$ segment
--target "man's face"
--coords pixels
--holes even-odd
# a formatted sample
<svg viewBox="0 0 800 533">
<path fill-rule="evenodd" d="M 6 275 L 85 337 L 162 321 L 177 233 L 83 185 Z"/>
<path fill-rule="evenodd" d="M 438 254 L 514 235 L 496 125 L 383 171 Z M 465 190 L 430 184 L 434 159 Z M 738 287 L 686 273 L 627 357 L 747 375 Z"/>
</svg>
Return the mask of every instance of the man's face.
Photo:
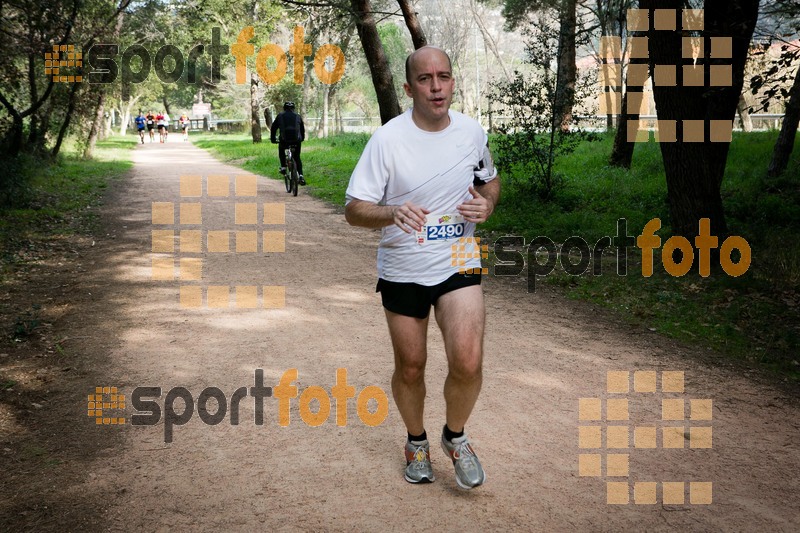
<svg viewBox="0 0 800 533">
<path fill-rule="evenodd" d="M 414 117 L 420 127 L 434 131 L 445 128 L 449 123 L 448 114 L 454 89 L 454 82 L 449 61 L 442 51 L 432 48 L 419 50 L 413 58 L 410 64 L 410 83 L 405 83 L 404 88 L 408 96 L 412 98 L 414 105 Z"/>
</svg>

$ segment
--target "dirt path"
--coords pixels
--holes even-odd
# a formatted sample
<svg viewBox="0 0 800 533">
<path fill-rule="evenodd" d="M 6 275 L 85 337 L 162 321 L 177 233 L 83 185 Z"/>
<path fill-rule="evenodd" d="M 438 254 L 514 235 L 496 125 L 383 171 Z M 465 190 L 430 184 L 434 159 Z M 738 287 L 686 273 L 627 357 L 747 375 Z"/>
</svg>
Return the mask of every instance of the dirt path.
<svg viewBox="0 0 800 533">
<path fill-rule="evenodd" d="M 312 428 L 301 421 L 297 398 L 291 400 L 290 426 L 279 426 L 277 398 L 264 399 L 264 425 L 253 425 L 253 398 L 241 400 L 239 426 L 230 425 L 230 413 L 215 427 L 202 423 L 197 412 L 187 424 L 175 427 L 172 444 L 164 444 L 164 418 L 155 426 L 97 426 L 86 415 L 85 397 L 97 386 L 118 386 L 126 396 L 128 423 L 132 412 L 130 394 L 136 386 L 186 387 L 196 399 L 205 387 L 218 387 L 229 399 L 236 388 L 253 386 L 255 368 L 264 369 L 264 385 L 275 387 L 286 369 L 297 368 L 299 391 L 316 384 L 330 393 L 338 368 L 346 368 L 348 383 L 358 391 L 373 384 L 390 395 L 391 350 L 378 295 L 374 293 L 376 232 L 348 227 L 342 215 L 304 194 L 289 198 L 280 182 L 258 177 L 258 197 L 223 197 L 181 198 L 179 175 L 243 176 L 243 171 L 220 163 L 186 142 L 137 146 L 134 174 L 111 195 L 105 211 L 107 230 L 86 254 L 79 283 L 62 294 L 72 302 L 55 326 L 75 337 L 70 349 L 89 357 L 79 376 L 54 387 L 53 398 L 64 399 L 50 414 L 70 421 L 38 429 L 71 463 L 64 470 L 29 486 L 36 494 L 15 494 L 3 508 L 7 520 L 29 527 L 58 525 L 58 513 L 66 513 L 68 525 L 86 524 L 103 530 L 252 530 L 262 529 L 365 530 L 417 528 L 551 530 L 798 530 L 800 412 L 796 398 L 727 369 L 708 367 L 682 347 L 649 332 L 612 323 L 598 311 L 543 290 L 527 295 L 523 281 L 489 278 L 485 282 L 488 316 L 484 389 L 468 428 L 488 475 L 485 486 L 467 493 L 457 489 L 449 462 L 437 446 L 432 451 L 437 482 L 417 487 L 402 480 L 404 428 L 390 398 L 388 418 L 375 428 L 360 421 L 354 399 L 349 400 L 347 426 L 337 427 L 335 404 L 326 423 Z M 173 202 L 177 219 L 180 201 L 202 202 L 203 230 L 285 231 L 285 253 L 173 254 L 203 258 L 202 286 L 285 286 L 285 307 L 274 309 L 187 309 L 179 305 L 179 281 L 152 281 L 151 230 L 180 227 L 152 225 L 151 202 Z M 610 425 L 628 426 L 633 447 L 633 427 L 656 427 L 658 449 L 580 449 L 579 426 L 599 426 L 605 439 Z M 446 369 L 440 334 L 430 327 L 427 429 L 436 440 L 443 420 L 442 386 Z M 233 203 L 285 203 L 285 226 L 235 226 Z M 604 400 L 628 398 L 629 421 L 579 421 L 579 398 L 601 398 L 609 415 L 621 406 Z M 602 459 L 602 477 L 578 476 L 579 454 L 607 454 L 629 454 L 628 476 L 605 476 L 620 458 Z M 669 489 L 685 498 L 685 504 L 663 504 L 662 484 L 656 485 L 655 504 L 634 504 L 633 482 L 685 482 Z M 661 427 L 680 426 L 702 444 L 703 427 L 713 427 L 712 449 L 694 449 L 678 434 L 679 449 L 663 449 Z M 606 394 L 607 371 L 630 372 L 630 394 Z M 662 399 L 685 399 L 686 421 L 662 421 Z M 607 505 L 606 480 L 630 485 L 630 504 Z M 634 392 L 634 371 L 656 371 L 658 392 Z M 662 392 L 663 371 L 684 371 L 684 393 Z M 690 420 L 690 399 L 712 399 L 712 420 Z M 689 504 L 690 497 L 703 500 L 707 486 L 689 482 L 712 482 L 713 504 Z M 638 485 L 637 499 L 647 501 L 648 485 Z M 24 500 L 33 497 L 51 507 L 49 512 Z M 637 374 L 645 388 L 652 374 Z M 34 428 L 37 412 L 24 420 Z M 594 430 L 583 429 L 588 446 Z M 648 429 L 636 433 L 645 443 Z"/>
</svg>

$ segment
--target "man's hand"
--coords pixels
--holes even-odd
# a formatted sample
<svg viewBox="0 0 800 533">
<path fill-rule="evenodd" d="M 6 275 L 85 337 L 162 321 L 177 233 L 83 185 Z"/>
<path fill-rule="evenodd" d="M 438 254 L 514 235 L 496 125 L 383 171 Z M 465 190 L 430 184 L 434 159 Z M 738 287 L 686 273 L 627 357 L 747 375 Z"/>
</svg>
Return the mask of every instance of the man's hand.
<svg viewBox="0 0 800 533">
<path fill-rule="evenodd" d="M 393 206 L 392 218 L 395 225 L 405 232 L 410 234 L 414 231 L 421 231 L 426 221 L 426 215 L 431 212 L 424 208 L 415 205 L 410 202 L 407 202 L 399 206 Z"/>
<path fill-rule="evenodd" d="M 478 193 L 474 186 L 470 186 L 469 191 L 473 198 L 463 203 L 456 208 L 459 212 L 468 222 L 479 223 L 486 221 L 494 210 L 494 203 L 487 198 Z"/>
<path fill-rule="evenodd" d="M 346 205 L 345 212 L 346 221 L 352 225 L 376 229 L 385 227 L 394 224 L 407 233 L 415 231 L 421 231 L 429 211 L 423 208 L 408 202 L 402 205 L 378 205 L 373 202 L 353 199 Z"/>
</svg>

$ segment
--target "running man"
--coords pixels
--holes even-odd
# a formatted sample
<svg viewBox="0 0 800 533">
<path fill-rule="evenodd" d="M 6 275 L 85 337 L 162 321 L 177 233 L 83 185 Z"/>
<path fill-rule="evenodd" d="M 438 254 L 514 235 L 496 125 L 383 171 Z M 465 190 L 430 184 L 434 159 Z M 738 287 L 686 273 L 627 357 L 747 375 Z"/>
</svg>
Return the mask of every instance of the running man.
<svg viewBox="0 0 800 533">
<path fill-rule="evenodd" d="M 160 143 L 165 143 L 164 128 L 164 117 L 163 113 L 159 112 L 156 116 L 156 121 L 159 134 Z"/>
<path fill-rule="evenodd" d="M 154 130 L 156 123 L 156 117 L 151 110 L 146 117 L 146 124 L 150 139 L 150 143 L 154 142 Z"/>
<path fill-rule="evenodd" d="M 382 229 L 377 261 L 379 279 L 376 290 L 380 292 L 394 352 L 393 395 L 407 430 L 405 480 L 415 484 L 435 481 L 423 416 L 426 391 L 424 376 L 427 357 L 427 330 L 431 305 L 443 336 L 449 371 L 444 384 L 446 419 L 440 444 L 454 464 L 457 484 L 466 490 L 484 484 L 486 475 L 464 431 L 481 389 L 485 311 L 480 274 L 468 272 L 481 267 L 479 258 L 467 259 L 462 274 L 452 261 L 452 247 L 461 237 L 472 238 L 475 226 L 489 218 L 500 196 L 500 184 L 488 149 L 487 136 L 477 121 L 450 109 L 454 86 L 451 61 L 442 49 L 427 45 L 407 57 L 405 92 L 413 101 L 413 108 L 379 128 L 370 139 L 352 175 L 347 191 L 346 218 L 351 225 Z"/>
<path fill-rule="evenodd" d="M 291 146 L 296 163 L 299 176 L 299 185 L 307 185 L 303 175 L 303 168 L 301 158 L 301 145 L 304 140 L 305 133 L 304 124 L 301 116 L 294 112 L 295 104 L 289 101 L 284 103 L 284 111 L 277 116 L 271 127 L 271 144 L 279 143 L 280 174 L 286 173 L 286 161 L 285 150 Z M 278 130 L 280 130 L 279 141 L 276 138 Z"/>
<path fill-rule="evenodd" d="M 140 136 L 141 144 L 144 144 L 144 134 L 146 123 L 146 119 L 144 116 L 142 111 L 140 111 L 138 116 L 135 119 L 135 123 L 139 136 Z"/>
<path fill-rule="evenodd" d="M 188 135 L 190 124 L 190 120 L 184 112 L 179 119 L 179 123 L 183 134 L 183 141 L 188 141 Z"/>
<path fill-rule="evenodd" d="M 163 134 L 164 142 L 168 142 L 168 134 L 169 128 L 171 121 L 171 119 L 166 109 L 163 113 L 163 125 L 164 123 Z"/>
</svg>

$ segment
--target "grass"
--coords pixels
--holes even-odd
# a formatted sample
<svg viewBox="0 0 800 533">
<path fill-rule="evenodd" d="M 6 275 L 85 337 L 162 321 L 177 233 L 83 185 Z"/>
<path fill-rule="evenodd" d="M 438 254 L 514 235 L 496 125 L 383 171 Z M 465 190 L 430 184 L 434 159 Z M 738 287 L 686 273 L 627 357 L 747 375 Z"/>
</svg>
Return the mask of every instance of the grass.
<svg viewBox="0 0 800 533">
<path fill-rule="evenodd" d="M 315 139 L 303 142 L 301 155 L 304 168 L 304 175 L 309 183 L 307 190 L 314 196 L 340 206 L 344 206 L 345 192 L 353 167 L 369 137 L 367 134 L 334 136 L 324 140 Z M 194 144 L 209 151 L 220 160 L 239 166 L 243 169 L 276 179 L 284 180 L 278 173 L 279 165 L 277 145 L 266 142 L 254 146 L 249 135 L 202 135 L 193 137 Z"/>
<path fill-rule="evenodd" d="M 717 350 L 739 361 L 771 370 L 788 379 L 800 380 L 800 246 L 793 237 L 800 233 L 800 185 L 794 177 L 800 174 L 800 145 L 795 150 L 793 162 L 783 178 L 767 179 L 766 172 L 777 132 L 734 133 L 722 193 L 729 229 L 747 240 L 752 250 L 752 265 L 746 274 L 735 279 L 715 268 L 707 279 L 699 276 L 696 265 L 686 276 L 672 277 L 665 272 L 656 250 L 654 276 L 643 277 L 639 248 L 628 249 L 628 272 L 625 277 L 615 274 L 615 256 L 603 257 L 603 275 L 570 276 L 559 269 L 538 281 L 561 287 L 568 297 L 587 300 L 614 311 L 621 319 L 693 345 Z M 564 185 L 547 204 L 525 194 L 524 178 L 504 176 L 503 199 L 492 218 L 480 228 L 483 236 L 522 235 L 526 242 L 541 234 L 560 244 L 570 236 L 581 236 L 592 246 L 600 237 L 616 235 L 617 219 L 626 218 L 629 235 L 638 235 L 649 220 L 660 217 L 662 245 L 669 236 L 669 216 L 665 175 L 659 147 L 654 143 L 638 144 L 630 171 L 607 165 L 613 139 L 606 135 L 596 142 L 580 144 L 575 152 L 557 162 L 556 171 L 564 177 Z M 368 138 L 364 135 L 344 135 L 303 143 L 303 159 L 310 193 L 341 207 L 349 176 Z M 198 146 L 208 149 L 218 158 L 266 176 L 277 176 L 277 148 L 269 144 L 254 145 L 248 136 L 206 135 L 194 140 Z"/>
<path fill-rule="evenodd" d="M 13 164 L 23 186 L 11 206 L 0 207 L 0 265 L 2 269 L 0 280 L 16 264 L 30 258 L 43 241 L 51 241 L 67 235 L 86 234 L 97 228 L 97 207 L 106 188 L 111 181 L 120 177 L 133 166 L 129 150 L 135 146 L 134 137 L 112 137 L 98 142 L 95 158 L 91 160 L 83 160 L 77 155 L 78 149 L 70 144 L 65 148 L 64 155 L 54 161 L 45 161 L 23 156 Z"/>
</svg>

